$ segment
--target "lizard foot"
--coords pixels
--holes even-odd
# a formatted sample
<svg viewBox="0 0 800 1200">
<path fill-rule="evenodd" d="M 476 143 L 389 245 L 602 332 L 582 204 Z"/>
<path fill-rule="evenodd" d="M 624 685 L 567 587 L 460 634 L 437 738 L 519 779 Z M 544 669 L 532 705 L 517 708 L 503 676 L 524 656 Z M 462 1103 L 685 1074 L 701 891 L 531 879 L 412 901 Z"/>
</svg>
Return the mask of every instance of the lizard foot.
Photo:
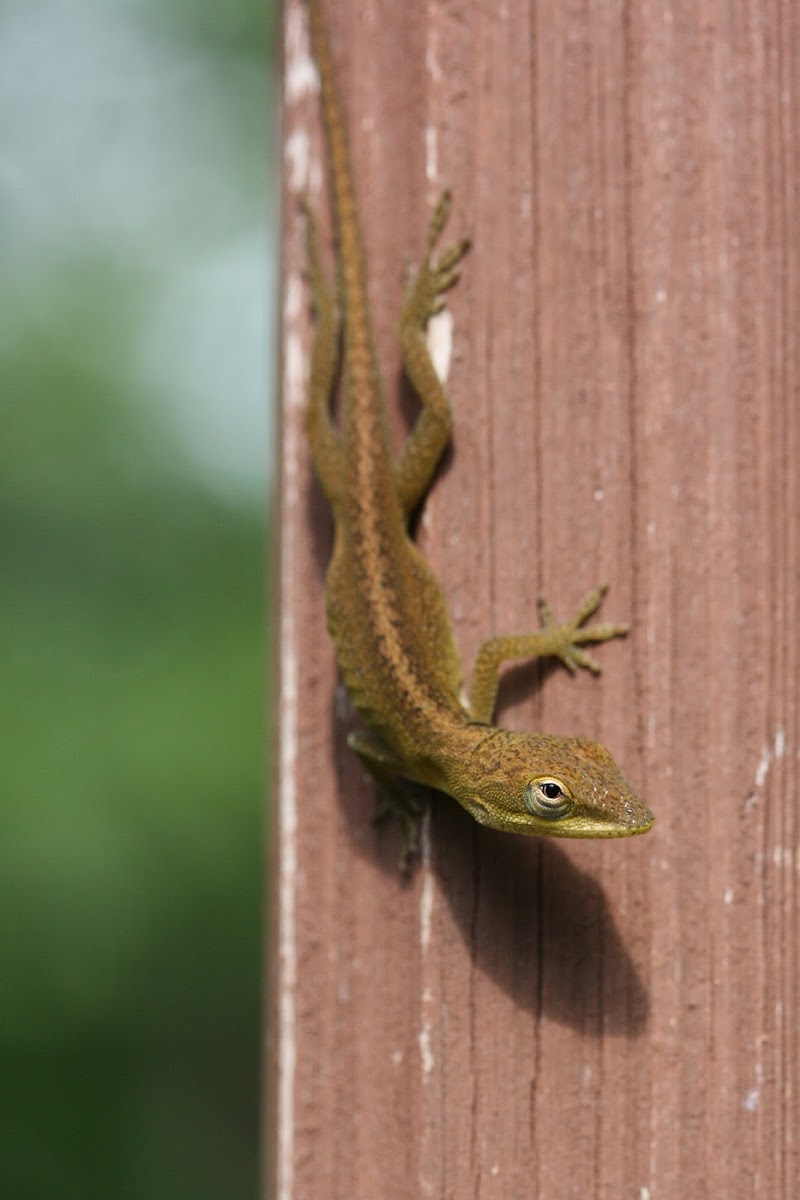
<svg viewBox="0 0 800 1200">
<path fill-rule="evenodd" d="M 444 294 L 457 282 L 459 275 L 458 264 L 468 250 L 470 243 L 469 237 L 463 237 L 447 248 L 437 260 L 433 262 L 433 251 L 448 218 L 452 204 L 451 192 L 445 190 L 434 210 L 430 222 L 424 259 L 418 270 L 410 273 L 407 285 L 403 321 L 424 329 L 429 319 L 443 309 L 445 304 Z"/>
<path fill-rule="evenodd" d="M 600 671 L 600 666 L 590 654 L 580 648 L 581 643 L 604 641 L 627 634 L 628 626 L 608 623 L 596 624 L 583 628 L 584 622 L 597 611 L 608 589 L 608 584 L 603 584 L 587 594 L 580 604 L 572 621 L 562 625 L 558 625 L 549 606 L 542 597 L 538 598 L 537 605 L 542 627 L 550 636 L 552 640 L 550 653 L 559 658 L 573 675 L 580 666 L 597 675 Z"/>
<path fill-rule="evenodd" d="M 395 821 L 399 829 L 401 846 L 398 861 L 398 868 L 402 874 L 408 874 L 413 860 L 419 852 L 421 820 L 425 805 L 421 795 L 411 786 L 396 785 L 391 787 L 382 782 L 380 787 L 379 806 L 371 821 L 377 825 L 388 819 Z"/>
<path fill-rule="evenodd" d="M 381 740 L 369 731 L 351 731 L 348 737 L 348 746 L 357 753 L 377 784 L 379 791 L 379 806 L 373 818 L 373 825 L 390 818 L 397 822 L 400 831 L 401 847 L 398 865 L 402 873 L 408 873 L 412 861 L 419 849 L 420 822 L 425 806 L 425 792 L 399 774 L 399 765 Z"/>
</svg>

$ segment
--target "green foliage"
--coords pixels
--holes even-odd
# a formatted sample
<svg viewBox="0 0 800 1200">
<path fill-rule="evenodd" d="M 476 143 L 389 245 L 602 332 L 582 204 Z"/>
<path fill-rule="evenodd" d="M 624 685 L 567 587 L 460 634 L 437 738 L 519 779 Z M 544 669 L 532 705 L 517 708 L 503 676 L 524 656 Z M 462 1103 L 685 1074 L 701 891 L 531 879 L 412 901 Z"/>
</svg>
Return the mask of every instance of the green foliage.
<svg viewBox="0 0 800 1200">
<path fill-rule="evenodd" d="M 259 995 L 259 934 L 264 660 L 261 521 L 206 493 L 158 449 L 151 430 L 134 418 L 134 399 L 65 360 L 60 339 L 54 335 L 36 357 L 25 343 L 3 361 L 7 393 L 1 463 L 0 653 L 3 663 L 3 837 L 0 843 L 0 940 L 6 965 L 0 1023 L 4 1080 L 0 1090 L 0 1191 L 13 1196 L 228 1196 L 252 1191 L 256 1137 Z"/>
<path fill-rule="evenodd" d="M 20 1200 L 252 1196 L 256 1191 L 261 992 L 261 912 L 264 778 L 264 524 L 259 500 L 235 500 L 199 475 L 139 374 L 139 337 L 158 296 L 156 278 L 122 250 L 113 262 L 77 242 L 73 253 L 40 265 L 37 280 L 7 274 L 0 288 L 2 435 L 0 439 L 0 627 L 2 762 L 0 862 L 0 950 L 4 966 L 0 1020 L 0 1194 Z M 263 18 L 244 0 L 219 25 L 219 6 L 183 3 L 170 9 L 169 38 L 179 40 L 183 13 L 188 41 L 208 34 L 204 54 L 247 57 L 264 72 Z M 157 22 L 159 5 L 143 4 L 144 21 Z M 251 131 L 263 131 L 263 112 L 250 112 Z M 254 136 L 241 160 L 262 151 Z"/>
</svg>

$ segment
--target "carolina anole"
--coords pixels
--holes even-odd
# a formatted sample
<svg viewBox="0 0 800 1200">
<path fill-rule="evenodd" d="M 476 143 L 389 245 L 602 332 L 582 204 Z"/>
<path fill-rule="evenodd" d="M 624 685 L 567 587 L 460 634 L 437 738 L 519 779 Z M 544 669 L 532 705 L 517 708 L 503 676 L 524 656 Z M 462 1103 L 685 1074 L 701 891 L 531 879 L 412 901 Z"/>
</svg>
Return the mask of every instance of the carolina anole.
<svg viewBox="0 0 800 1200">
<path fill-rule="evenodd" d="M 324 278 L 318 232 L 306 204 L 309 274 L 316 325 L 310 372 L 306 426 L 315 469 L 333 513 L 336 534 L 326 582 L 327 618 L 343 679 L 368 730 L 350 733 L 348 742 L 383 789 L 385 806 L 402 821 L 404 842 L 401 863 L 407 865 L 416 845 L 419 806 L 404 781 L 430 786 L 453 797 L 480 823 L 500 830 L 553 837 L 620 837 L 647 832 L 654 818 L 625 781 L 607 749 L 590 739 L 506 731 L 492 724 L 500 665 L 508 659 L 554 656 L 574 673 L 579 666 L 598 673 L 599 667 L 581 645 L 624 635 L 627 627 L 613 624 L 584 625 L 601 603 L 606 587 L 588 593 L 571 622 L 559 626 L 544 601 L 539 599 L 540 631 L 485 641 L 477 656 L 467 698 L 463 700 L 460 662 L 441 586 L 409 535 L 409 516 L 426 493 L 451 432 L 452 412 L 423 336 L 429 319 L 443 308 L 445 292 L 456 282 L 468 239 L 459 240 L 435 258 L 435 248 L 451 207 L 446 191 L 432 214 L 422 265 L 408 281 L 399 332 L 404 367 L 423 407 L 399 457 L 392 453 L 368 304 L 365 264 L 347 139 L 319 0 L 309 0 L 310 27 L 321 83 L 321 105 L 327 137 L 338 255 L 336 288 Z M 335 425 L 330 400 L 341 367 L 343 392 L 341 422 Z"/>
</svg>

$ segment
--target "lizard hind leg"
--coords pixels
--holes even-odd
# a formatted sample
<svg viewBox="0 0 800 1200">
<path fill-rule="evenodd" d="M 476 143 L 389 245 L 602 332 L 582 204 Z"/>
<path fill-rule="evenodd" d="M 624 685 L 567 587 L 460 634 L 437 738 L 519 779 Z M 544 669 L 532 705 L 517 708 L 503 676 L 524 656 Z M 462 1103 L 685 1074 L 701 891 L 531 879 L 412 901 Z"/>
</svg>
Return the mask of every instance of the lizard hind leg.
<svg viewBox="0 0 800 1200">
<path fill-rule="evenodd" d="M 329 503 L 334 506 L 341 493 L 344 459 L 341 441 L 331 415 L 331 400 L 341 361 L 341 314 L 337 296 L 326 280 L 323 268 L 317 223 L 306 199 L 300 203 L 306 223 L 307 273 L 316 325 L 312 351 L 305 424 L 315 468 Z"/>
<path fill-rule="evenodd" d="M 373 819 L 374 823 L 379 823 L 388 818 L 395 819 L 399 828 L 401 844 L 398 866 L 401 872 L 407 873 L 419 849 L 420 825 L 424 807 L 423 790 L 398 775 L 398 765 L 380 739 L 364 730 L 348 734 L 348 745 L 359 757 L 378 785 L 380 792 L 380 803 Z"/>
<path fill-rule="evenodd" d="M 444 192 L 431 217 L 423 261 L 417 271 L 410 273 L 400 323 L 400 339 L 404 368 L 423 406 L 394 471 L 396 493 L 404 512 L 410 513 L 423 497 L 450 436 L 453 414 L 444 388 L 436 372 L 425 337 L 428 321 L 444 308 L 446 293 L 459 279 L 459 264 L 469 246 L 469 238 L 463 237 L 444 250 L 437 261 L 433 259 L 435 247 L 448 218 L 451 206 L 450 192 Z"/>
</svg>

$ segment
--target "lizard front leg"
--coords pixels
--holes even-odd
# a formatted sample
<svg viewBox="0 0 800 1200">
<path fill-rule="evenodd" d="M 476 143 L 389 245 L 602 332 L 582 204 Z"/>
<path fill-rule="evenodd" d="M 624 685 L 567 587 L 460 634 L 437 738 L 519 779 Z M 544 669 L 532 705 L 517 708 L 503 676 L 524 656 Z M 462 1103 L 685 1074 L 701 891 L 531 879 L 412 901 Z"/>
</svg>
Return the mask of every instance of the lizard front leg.
<svg viewBox="0 0 800 1200">
<path fill-rule="evenodd" d="M 495 638 L 487 641 L 480 648 L 471 677 L 469 699 L 469 711 L 476 720 L 490 724 L 493 715 L 499 683 L 499 671 L 502 663 L 511 659 L 542 657 L 558 657 L 573 675 L 580 666 L 595 674 L 600 672 L 600 666 L 587 652 L 580 648 L 582 644 L 601 642 L 627 634 L 627 626 L 608 623 L 597 624 L 582 628 L 583 624 L 599 607 L 608 589 L 607 584 L 594 589 L 585 596 L 572 620 L 564 625 L 557 624 L 549 607 L 541 596 L 537 602 L 542 628 L 534 633 Z"/>
<path fill-rule="evenodd" d="M 409 277 L 400 324 L 400 339 L 404 368 L 421 401 L 423 407 L 394 470 L 395 487 L 401 506 L 406 513 L 411 512 L 426 492 L 442 453 L 449 439 L 452 426 L 452 413 L 446 393 L 434 367 L 425 338 L 427 322 L 445 306 L 444 294 L 459 280 L 458 264 L 469 247 L 469 238 L 462 238 L 445 250 L 437 261 L 432 261 L 435 246 L 448 218 L 451 206 L 450 192 L 444 192 L 431 217 L 424 258 L 418 270 Z"/>
</svg>

